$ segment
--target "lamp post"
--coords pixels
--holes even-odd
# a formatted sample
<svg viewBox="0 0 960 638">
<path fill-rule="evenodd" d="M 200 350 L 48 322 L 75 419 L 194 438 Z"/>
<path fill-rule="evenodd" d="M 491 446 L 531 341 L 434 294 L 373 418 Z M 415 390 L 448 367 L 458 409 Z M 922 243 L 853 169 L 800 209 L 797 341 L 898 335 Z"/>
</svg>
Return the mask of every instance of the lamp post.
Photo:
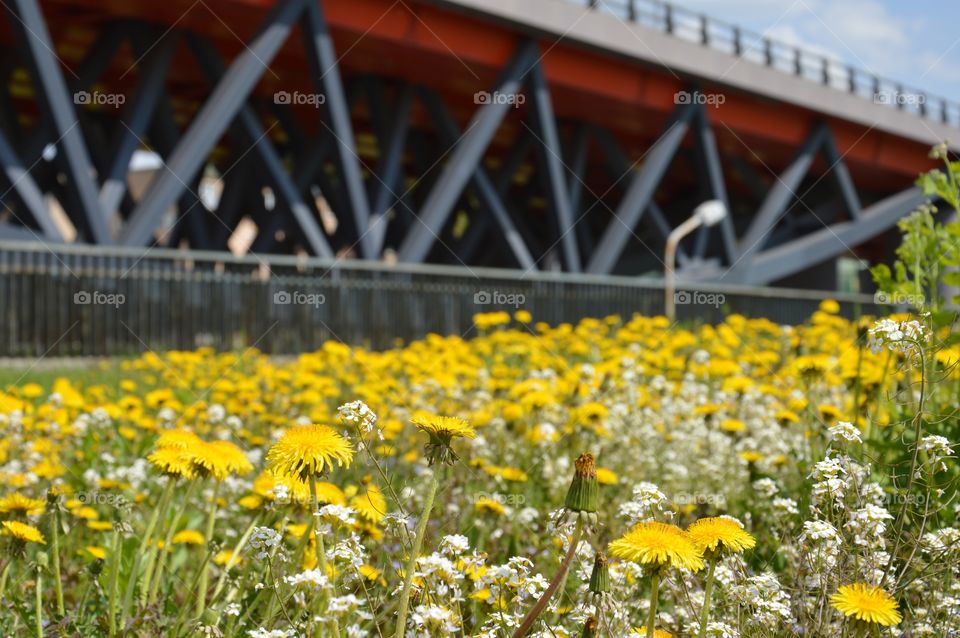
<svg viewBox="0 0 960 638">
<path fill-rule="evenodd" d="M 664 288 L 665 300 L 665 314 L 671 322 L 675 320 L 676 311 L 675 306 L 675 272 L 676 250 L 681 240 L 702 225 L 709 227 L 714 226 L 725 218 L 728 212 L 725 204 L 719 200 L 709 200 L 700 204 L 694 211 L 692 216 L 671 232 L 666 240 L 665 257 L 665 284 Z"/>
</svg>

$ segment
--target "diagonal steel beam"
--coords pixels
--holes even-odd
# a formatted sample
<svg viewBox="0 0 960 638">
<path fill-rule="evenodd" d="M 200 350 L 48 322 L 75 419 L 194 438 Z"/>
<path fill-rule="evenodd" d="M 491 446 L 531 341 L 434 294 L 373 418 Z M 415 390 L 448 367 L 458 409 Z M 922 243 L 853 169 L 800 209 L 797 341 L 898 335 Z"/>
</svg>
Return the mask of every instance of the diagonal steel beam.
<svg viewBox="0 0 960 638">
<path fill-rule="evenodd" d="M 509 100 L 492 99 L 478 108 L 453 151 L 438 181 L 425 200 L 418 221 L 406 236 L 398 251 L 398 260 L 408 262 L 423 262 L 446 222 L 465 186 L 481 162 L 482 157 L 509 109 L 513 107 Z M 520 46 L 498 81 L 492 95 L 510 96 L 518 94 L 524 78 L 537 59 L 538 47 L 534 41 L 525 41 Z"/>
<path fill-rule="evenodd" d="M 576 219 L 575 226 L 580 248 L 582 254 L 591 254 L 594 248 L 594 243 L 589 224 L 581 212 L 584 186 L 587 178 L 586 173 L 589 152 L 590 130 L 586 124 L 580 124 L 576 129 L 572 143 L 572 149 L 569 168 L 569 187 L 571 207 Z"/>
<path fill-rule="evenodd" d="M 0 223 L 0 239 L 23 242 L 35 242 L 39 239 L 36 232 L 28 228 L 4 223 Z M 59 239 L 43 237 L 44 241 L 53 242 L 59 242 Z"/>
<path fill-rule="evenodd" d="M 647 213 L 656 229 L 663 239 L 666 241 L 673 229 L 668 222 L 664 212 L 656 202 L 651 200 L 649 204 Z M 677 246 L 677 259 L 679 264 L 683 265 L 687 263 L 689 259 L 682 247 Z"/>
<path fill-rule="evenodd" d="M 359 158 L 357 154 L 348 105 L 338 67 L 338 61 L 320 1 L 310 0 L 307 4 L 302 23 L 308 63 L 317 88 L 325 97 L 325 103 L 336 139 L 336 145 L 340 168 L 347 192 L 354 221 L 359 234 L 360 250 L 362 256 L 373 259 L 376 255 L 374 238 L 368 231 L 370 220 L 370 208 L 364 184 Z"/>
<path fill-rule="evenodd" d="M 543 166 L 545 166 L 549 185 L 548 194 L 556 216 L 557 226 L 567 270 L 573 272 L 581 272 L 581 262 L 574 230 L 575 220 L 566 182 L 565 171 L 561 157 L 561 148 L 549 89 L 544 76 L 541 63 L 538 59 L 530 73 L 530 81 L 534 105 L 535 119 L 540 132 L 541 142 L 537 147 Z"/>
<path fill-rule="evenodd" d="M 388 222 L 386 214 L 396 197 L 395 193 L 399 186 L 402 172 L 403 151 L 408 137 L 414 96 L 413 88 L 409 85 L 405 85 L 400 94 L 393 126 L 390 132 L 377 170 L 378 182 L 374 197 L 370 227 L 370 232 L 373 237 L 374 256 L 379 255 L 383 248 Z"/>
<path fill-rule="evenodd" d="M 25 132 L 20 125 L 18 116 L 10 90 L 12 82 L 13 74 L 16 68 L 13 50 L 4 48 L 0 57 L 0 129 L 5 130 L 10 137 L 9 142 L 16 149 L 20 144 Z"/>
<path fill-rule="evenodd" d="M 156 177 L 121 234 L 122 244 L 130 246 L 141 246 L 148 243 L 163 214 L 176 199 L 203 164 L 213 147 L 241 108 L 265 69 L 284 43 L 304 5 L 305 0 L 281 0 L 271 10 L 259 32 L 237 57 L 194 119 L 161 173 Z"/>
<path fill-rule="evenodd" d="M 67 79 L 67 83 L 71 91 L 75 92 L 87 89 L 93 85 L 104 73 L 126 39 L 126 31 L 130 29 L 130 24 L 124 21 L 107 23 L 91 44 L 83 59 L 77 67 L 75 76 Z"/>
<path fill-rule="evenodd" d="M 101 177 L 101 187 L 99 197 L 100 205 L 105 212 L 112 213 L 117 208 L 127 188 L 126 176 L 129 171 L 130 159 L 140 145 L 140 141 L 153 116 L 159 99 L 163 92 L 165 77 L 178 42 L 177 33 L 171 33 L 164 37 L 150 53 L 140 70 L 137 88 L 121 117 L 122 124 L 117 127 L 108 155 L 108 165 Z"/>
<path fill-rule="evenodd" d="M 736 256 L 736 239 L 728 195 L 724 179 L 722 164 L 717 147 L 716 139 L 705 107 L 700 104 L 697 116 L 696 135 L 698 149 L 704 161 L 707 181 L 713 198 L 723 202 L 729 213 L 722 219 L 720 227 L 723 246 L 727 259 L 727 263 L 734 263 Z M 697 257 L 702 257 L 705 253 L 706 243 L 709 233 L 709 227 L 702 226 L 697 237 L 696 253 Z"/>
<path fill-rule="evenodd" d="M 223 188 L 216 212 L 223 223 L 214 225 L 212 235 L 212 243 L 215 250 L 227 249 L 229 239 L 240 220 L 241 215 L 246 214 L 247 202 L 260 187 L 255 170 L 253 170 L 253 160 L 249 156 L 241 159 L 224 180 Z"/>
<path fill-rule="evenodd" d="M 914 187 L 891 196 L 864 209 L 858 220 L 836 223 L 788 243 L 764 251 L 753 256 L 752 265 L 740 278 L 732 280 L 754 285 L 765 284 L 785 277 L 843 253 L 895 225 L 899 219 L 905 216 L 928 199 L 919 188 Z"/>
<path fill-rule="evenodd" d="M 527 270 L 536 270 L 536 263 L 526 245 L 521 234 L 503 203 L 492 181 L 481 164 L 478 164 L 470 177 L 485 205 L 496 220 L 503 232 L 507 243 L 521 267 Z M 440 132 L 445 144 L 453 144 L 462 134 L 454 119 L 435 93 L 425 90 L 422 94 L 423 103 Z"/>
<path fill-rule="evenodd" d="M 829 129 L 822 123 L 818 123 L 812 130 L 790 164 L 772 185 L 740 244 L 737 268 L 749 268 L 750 261 L 749 256 L 763 248 L 764 238 L 779 218 L 787 209 L 790 203 L 796 196 L 795 192 L 806 175 L 826 137 Z"/>
<path fill-rule="evenodd" d="M 837 146 L 833 135 L 828 132 L 823 147 L 823 151 L 830 167 L 832 167 L 831 173 L 838 187 L 851 219 L 859 219 L 862 208 L 859 196 L 849 171 Z"/>
<path fill-rule="evenodd" d="M 611 176 L 615 181 L 620 179 L 632 170 L 631 164 L 623 150 L 608 130 L 604 128 L 587 125 L 588 130 L 601 148 L 607 161 L 607 166 L 611 172 Z M 664 212 L 651 197 L 645 216 L 649 213 L 649 219 L 652 226 L 665 241 L 673 229 Z M 685 264 L 689 259 L 683 247 L 678 245 L 677 252 L 678 263 Z"/>
<path fill-rule="evenodd" d="M 276 187 L 279 198 L 285 201 L 303 233 L 311 249 L 319 256 L 332 258 L 334 255 L 313 211 L 304 201 L 296 184 L 285 168 L 282 160 L 259 121 L 253 108 L 245 104 L 239 109 L 237 118 L 231 125 L 239 138 L 244 138 L 263 165 L 267 174 Z M 214 82 L 222 81 L 226 77 L 223 63 L 214 47 L 207 40 L 191 37 L 189 42 L 204 73 Z"/>
<path fill-rule="evenodd" d="M 580 210 L 585 179 L 585 172 L 589 148 L 589 129 L 587 125 L 582 124 L 577 127 L 574 137 L 569 168 L 570 177 L 569 184 L 569 195 L 572 209 L 576 211 Z"/>
<path fill-rule="evenodd" d="M 509 152 L 502 162 L 494 179 L 494 184 L 498 193 L 503 194 L 510 190 L 514 179 L 524 162 L 534 142 L 534 136 L 525 128 L 519 132 L 519 138 L 513 143 Z"/>
<path fill-rule="evenodd" d="M 23 50 L 28 53 L 33 80 L 47 114 L 55 126 L 59 146 L 63 152 L 65 167 L 94 241 L 101 244 L 113 243 L 107 222 L 107 218 L 98 201 L 95 181 L 90 171 L 93 165 L 81 132 L 74 107 L 73 100 L 63 76 L 60 63 L 54 52 L 54 47 L 37 0 L 11 0 L 12 7 L 6 5 L 13 14 L 14 29 Z"/>
<path fill-rule="evenodd" d="M 39 226 L 44 236 L 56 241 L 63 241 L 63 237 L 50 214 L 49 208 L 44 200 L 43 194 L 32 177 L 19 160 L 12 146 L 0 130 L 0 165 L 18 196 Z"/>
<path fill-rule="evenodd" d="M 653 197 L 655 191 L 688 130 L 695 109 L 692 104 L 681 104 L 675 110 L 665 131 L 649 150 L 641 168 L 635 174 L 621 202 L 608 225 L 587 267 L 587 272 L 594 274 L 608 274 L 613 270 L 631 236 L 633 231 Z"/>
</svg>

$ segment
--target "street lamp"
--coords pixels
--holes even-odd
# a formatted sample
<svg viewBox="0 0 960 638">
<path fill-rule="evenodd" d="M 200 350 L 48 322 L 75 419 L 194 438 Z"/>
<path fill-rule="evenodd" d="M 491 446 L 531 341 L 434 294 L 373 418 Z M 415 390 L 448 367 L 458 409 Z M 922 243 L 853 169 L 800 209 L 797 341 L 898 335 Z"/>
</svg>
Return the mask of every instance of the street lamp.
<svg viewBox="0 0 960 638">
<path fill-rule="evenodd" d="M 693 215 L 670 233 L 666 241 L 665 256 L 665 309 L 666 315 L 671 322 L 675 320 L 675 276 L 674 272 L 677 246 L 682 239 L 702 225 L 709 227 L 714 226 L 725 218 L 728 213 L 726 205 L 721 200 L 709 200 L 702 203 L 694 210 Z"/>
</svg>

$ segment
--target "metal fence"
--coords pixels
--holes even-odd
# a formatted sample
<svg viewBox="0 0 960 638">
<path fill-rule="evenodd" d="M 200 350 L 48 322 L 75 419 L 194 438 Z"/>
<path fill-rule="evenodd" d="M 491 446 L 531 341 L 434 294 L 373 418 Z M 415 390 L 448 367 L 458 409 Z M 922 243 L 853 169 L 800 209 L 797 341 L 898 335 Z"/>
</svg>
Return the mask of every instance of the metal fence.
<svg viewBox="0 0 960 638">
<path fill-rule="evenodd" d="M 879 76 L 836 59 L 742 29 L 738 26 L 659 0 L 563 0 L 595 9 L 657 30 L 684 39 L 788 73 L 838 89 L 877 103 L 912 112 L 924 117 L 960 128 L 960 103 L 945 99 Z"/>
<path fill-rule="evenodd" d="M 329 338 L 380 349 L 433 332 L 469 336 L 477 332 L 472 319 L 477 312 L 525 309 L 537 320 L 554 324 L 610 315 L 654 314 L 663 313 L 662 281 L 633 278 L 541 273 L 419 265 L 387 265 L 380 263 L 277 256 L 265 259 L 210 253 L 87 247 L 31 245 L 0 242 L 0 357 L 125 355 L 150 350 L 193 348 L 206 345 L 223 350 L 251 345 L 270 353 L 293 353 L 313 349 Z M 679 320 L 716 321 L 733 312 L 794 324 L 806 320 L 826 295 L 839 300 L 843 315 L 883 313 L 868 296 L 782 289 L 708 286 L 686 288 L 681 284 L 677 305 Z"/>
</svg>

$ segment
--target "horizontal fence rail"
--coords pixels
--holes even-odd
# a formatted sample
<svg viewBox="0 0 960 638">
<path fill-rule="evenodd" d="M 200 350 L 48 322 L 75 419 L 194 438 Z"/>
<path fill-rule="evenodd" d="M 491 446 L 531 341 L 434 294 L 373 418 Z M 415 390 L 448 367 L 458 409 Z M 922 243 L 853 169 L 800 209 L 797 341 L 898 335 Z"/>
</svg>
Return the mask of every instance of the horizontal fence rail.
<svg viewBox="0 0 960 638">
<path fill-rule="evenodd" d="M 919 90 L 879 76 L 834 58 L 742 29 L 738 26 L 660 0 L 564 0 L 599 11 L 690 41 L 837 89 L 880 104 L 911 112 L 923 117 L 960 128 L 960 103 Z"/>
<path fill-rule="evenodd" d="M 0 357 L 79 356 L 119 356 L 154 350 L 212 347 L 223 350 L 252 346 L 269 353 L 287 354 L 313 350 L 329 339 L 381 349 L 431 333 L 473 336 L 477 331 L 473 318 L 479 312 L 528 310 L 535 320 L 555 324 L 593 317 L 663 314 L 663 283 L 658 280 L 447 267 L 279 257 L 264 259 L 212 253 L 86 247 L 0 244 Z M 733 312 L 791 325 L 806 320 L 825 296 L 837 299 L 845 316 L 886 313 L 888 307 L 875 305 L 871 296 L 797 290 L 705 285 L 688 288 L 681 281 L 676 298 L 679 320 L 715 322 Z"/>
</svg>

